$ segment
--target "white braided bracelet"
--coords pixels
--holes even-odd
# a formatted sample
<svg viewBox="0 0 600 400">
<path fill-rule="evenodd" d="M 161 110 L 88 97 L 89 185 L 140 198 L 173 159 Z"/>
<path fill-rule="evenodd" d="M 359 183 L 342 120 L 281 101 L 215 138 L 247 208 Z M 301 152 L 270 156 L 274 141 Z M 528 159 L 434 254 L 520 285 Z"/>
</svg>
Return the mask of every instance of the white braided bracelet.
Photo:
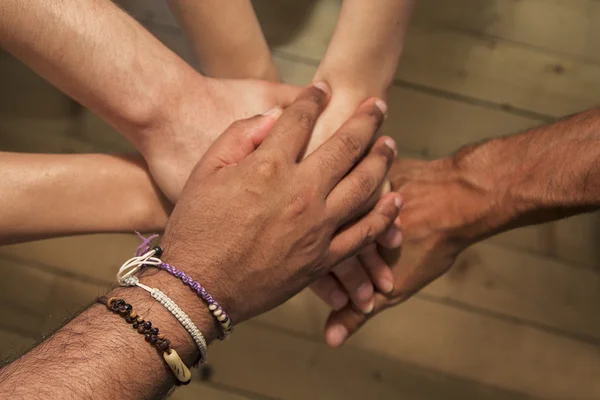
<svg viewBox="0 0 600 400">
<path fill-rule="evenodd" d="M 178 306 L 168 296 L 158 289 L 147 286 L 139 282 L 139 279 L 135 276 L 129 276 L 120 282 L 121 284 L 129 286 L 137 286 L 147 291 L 171 313 L 175 316 L 177 320 L 181 323 L 191 336 L 196 344 L 201 354 L 200 363 L 206 363 L 207 345 L 206 340 L 201 332 L 184 311 Z"/>
</svg>

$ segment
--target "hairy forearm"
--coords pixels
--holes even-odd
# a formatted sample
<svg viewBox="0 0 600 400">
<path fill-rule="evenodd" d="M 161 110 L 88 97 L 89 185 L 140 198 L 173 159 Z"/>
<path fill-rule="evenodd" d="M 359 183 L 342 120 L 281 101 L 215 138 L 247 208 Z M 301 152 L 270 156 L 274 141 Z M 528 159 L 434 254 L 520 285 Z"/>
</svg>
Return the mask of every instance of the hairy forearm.
<svg viewBox="0 0 600 400">
<path fill-rule="evenodd" d="M 105 232 L 158 231 L 164 228 L 171 207 L 153 183 L 144 161 L 137 155 L 122 156 L 118 155 L 84 154 L 77 155 L 0 153 L 0 243 L 9 243 L 65 235 Z"/>
<path fill-rule="evenodd" d="M 123 133 L 139 148 L 143 145 L 144 135 L 154 133 L 155 128 L 164 126 L 177 106 L 180 95 L 189 87 L 201 85 L 202 77 L 155 38 L 133 19 L 110 1 L 102 0 L 5 0 L 0 3 L 0 45 L 9 51 L 59 88 L 101 116 Z"/>
<path fill-rule="evenodd" d="M 166 365 L 161 354 L 121 317 L 109 311 L 102 305 L 92 305 L 47 340 L 19 359 L 0 370 L 0 398 L 14 399 L 49 398 L 142 399 L 162 398 L 175 382 L 173 375 Z M 132 305 L 135 311 L 146 320 L 151 321 L 172 343 L 172 347 L 189 367 L 197 358 L 198 351 L 190 336 L 174 317 L 145 291 L 137 288 L 118 289 L 107 296 L 119 296 Z M 148 285 L 159 288 L 175 301 L 189 316 L 203 333 L 209 342 L 214 339 L 216 330 L 212 318 L 203 304 L 188 288 L 163 271 L 143 280 Z"/>
<path fill-rule="evenodd" d="M 274 81 L 278 80 L 278 74 L 262 31 L 254 11 L 250 0 L 230 0 L 225 2 L 218 0 L 190 1 L 185 0 L 169 0 L 169 4 L 174 12 L 192 45 L 196 57 L 203 72 L 209 76 L 220 78 L 241 78 L 264 79 Z"/>
<path fill-rule="evenodd" d="M 550 125 L 537 128 L 521 134 L 492 140 L 481 145 L 469 146 L 461 150 L 452 159 L 459 172 L 472 186 L 481 188 L 489 202 L 489 220 L 487 225 L 500 230 L 537 223 L 547 222 L 579 213 L 593 210 L 600 207 L 600 109 L 593 109 L 573 116 Z"/>
</svg>

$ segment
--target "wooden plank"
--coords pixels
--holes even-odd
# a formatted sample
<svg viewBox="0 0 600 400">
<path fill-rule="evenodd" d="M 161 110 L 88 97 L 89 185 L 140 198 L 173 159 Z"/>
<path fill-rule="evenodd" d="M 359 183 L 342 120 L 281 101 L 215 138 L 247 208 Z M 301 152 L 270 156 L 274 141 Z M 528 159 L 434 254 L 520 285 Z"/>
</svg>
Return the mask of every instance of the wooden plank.
<svg viewBox="0 0 600 400">
<path fill-rule="evenodd" d="M 0 50 L 0 88 L 0 117 L 41 118 L 49 119 L 56 118 L 63 118 L 76 115 L 82 107 L 57 89 L 19 61 L 6 52 Z"/>
<path fill-rule="evenodd" d="M 32 338 L 22 334 L 0 328 L 0 362 L 13 359 L 13 358 L 19 356 L 23 352 L 30 348 L 36 341 Z"/>
<path fill-rule="evenodd" d="M 498 41 L 447 28 L 448 20 L 453 17 L 467 19 L 478 11 L 468 4 L 461 6 L 453 2 L 435 1 L 418 2 L 415 20 L 410 30 L 396 78 L 411 84 L 464 96 L 469 100 L 477 99 L 552 116 L 560 116 L 577 112 L 600 104 L 600 65 L 584 60 L 509 42 Z M 274 3 L 266 0 L 254 1 L 267 37 L 272 47 L 278 52 L 306 58 L 317 64 L 325 53 L 337 19 L 341 3 L 335 0 L 323 0 L 316 2 L 295 2 L 291 0 Z M 500 3 L 516 3 L 511 1 L 464 0 L 457 3 L 492 4 L 492 8 Z M 548 25 L 548 30 L 558 31 L 552 25 Z M 535 10 L 546 8 L 540 4 Z"/>
<path fill-rule="evenodd" d="M 55 277 L 51 272 L 33 268 L 25 262 L 21 262 L 0 255 L 0 273 L 3 277 L 0 281 L 0 326 L 33 337 L 39 333 L 43 323 L 44 309 Z"/>
<path fill-rule="evenodd" d="M 74 316 L 94 301 L 98 296 L 106 294 L 110 289 L 110 285 L 103 285 L 96 283 L 92 283 L 77 279 L 65 277 L 57 277 L 53 284 L 49 295 L 48 300 L 43 308 L 44 312 L 43 325 L 41 333 L 47 334 L 56 330 L 65 324 L 66 321 Z"/>
<path fill-rule="evenodd" d="M 206 384 L 193 381 L 193 382 L 188 385 L 177 388 L 173 394 L 167 398 L 171 400 L 196 400 L 200 399 L 221 400 L 237 400 L 256 399 L 256 397 L 249 397 L 220 388 L 217 388 Z"/>
<path fill-rule="evenodd" d="M 338 351 L 329 350 L 325 346 L 303 338 L 289 335 L 253 324 L 240 327 L 228 342 L 215 344 L 210 352 L 210 362 L 213 372 L 212 382 L 227 384 L 276 398 L 293 400 L 310 398 L 337 399 L 393 399 L 400 398 L 409 400 L 432 399 L 524 399 L 530 397 L 516 393 L 492 388 L 470 381 L 451 377 L 381 356 L 377 356 L 352 347 L 347 347 Z"/>
<path fill-rule="evenodd" d="M 536 329 L 530 326 L 488 316 L 481 315 L 420 297 L 416 297 L 402 305 L 388 310 L 365 325 L 347 345 L 369 351 L 393 359 L 415 364 L 424 368 L 502 388 L 543 398 L 562 399 L 587 399 L 600 397 L 600 383 L 596 378 L 600 370 L 600 348 L 596 346 Z M 314 296 L 304 293 L 282 307 L 260 317 L 255 322 L 297 333 L 321 342 L 322 331 L 320 327 L 326 316 L 326 310 Z M 285 352 L 279 357 L 287 358 Z"/>
<path fill-rule="evenodd" d="M 139 244 L 139 240 L 133 235 L 117 234 L 94 235 L 60 238 L 6 246 L 0 248 L 0 254 L 35 262 L 50 266 L 53 273 L 69 277 L 80 277 L 94 283 L 109 285 L 115 282 L 116 273 L 123 262 L 130 258 Z"/>
<path fill-rule="evenodd" d="M 470 33 L 476 35 L 484 35 L 500 38 L 582 58 L 600 61 L 600 54 L 598 54 L 597 39 L 600 34 L 600 4 L 593 0 L 460 0 L 450 3 L 437 0 L 424 0 L 418 2 L 415 18 L 417 23 L 432 24 Z"/>
<path fill-rule="evenodd" d="M 91 152 L 101 150 L 96 144 L 84 140 L 77 136 L 78 128 L 78 123 L 74 118 L 46 119 L 18 118 L 0 118 L 0 150 L 5 151 L 30 152 L 51 153 L 74 153 Z"/>
</svg>

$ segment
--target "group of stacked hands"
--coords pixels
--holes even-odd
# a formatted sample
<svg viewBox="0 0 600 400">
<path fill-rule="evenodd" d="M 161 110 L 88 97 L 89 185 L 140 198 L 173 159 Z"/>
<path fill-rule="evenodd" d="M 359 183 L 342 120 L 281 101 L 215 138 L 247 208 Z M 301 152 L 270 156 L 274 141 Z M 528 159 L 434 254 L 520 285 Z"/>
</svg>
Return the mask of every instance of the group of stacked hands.
<svg viewBox="0 0 600 400">
<path fill-rule="evenodd" d="M 191 68 L 109 0 L 42 0 L 35 2 L 4 0 L 0 6 L 0 41 L 2 46 L 66 93 L 105 119 L 134 144 L 142 155 L 51 155 L 2 153 L 3 181 L 0 238 L 5 242 L 90 232 L 164 231 L 160 247 L 146 246 L 124 265 L 118 279 L 124 287 L 116 289 L 70 321 L 53 336 L 0 371 L 0 398 L 16 398 L 36 394 L 42 397 L 150 398 L 166 393 L 175 382 L 189 382 L 188 365 L 204 360 L 210 341 L 227 336 L 233 326 L 277 306 L 308 286 L 333 308 L 324 333 L 329 346 L 338 347 L 373 315 L 406 299 L 449 269 L 459 253 L 471 244 L 505 230 L 592 210 L 600 204 L 600 111 L 591 110 L 548 126 L 463 148 L 447 158 L 432 161 L 398 160 L 394 139 L 376 135 L 388 112 L 384 94 L 392 83 L 414 1 L 410 0 L 345 0 L 333 38 L 310 86 L 303 88 L 282 84 L 249 1 L 170 1 L 197 54 L 204 76 Z M 161 352 L 166 364 L 113 313 L 118 314 Z M 44 212 L 40 199 L 53 206 L 52 213 Z M 401 249 L 384 257 L 385 249 Z"/>
</svg>

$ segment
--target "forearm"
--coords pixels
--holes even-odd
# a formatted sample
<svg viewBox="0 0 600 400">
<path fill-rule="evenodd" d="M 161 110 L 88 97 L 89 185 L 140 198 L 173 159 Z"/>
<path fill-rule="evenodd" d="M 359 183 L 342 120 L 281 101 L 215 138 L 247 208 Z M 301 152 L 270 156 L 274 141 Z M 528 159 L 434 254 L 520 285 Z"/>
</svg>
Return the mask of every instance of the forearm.
<svg viewBox="0 0 600 400">
<path fill-rule="evenodd" d="M 105 232 L 158 231 L 164 229 L 170 206 L 153 182 L 144 161 L 137 155 L 122 156 L 116 155 L 86 154 L 75 155 L 0 153 L 0 168 L 2 178 L 0 182 L 0 243 L 16 242 L 65 235 Z"/>
<path fill-rule="evenodd" d="M 0 398 L 22 399 L 45 398 L 144 399 L 163 398 L 175 382 L 173 373 L 168 369 L 161 354 L 121 317 L 109 311 L 102 305 L 93 305 L 40 345 L 19 359 L 0 370 Z M 191 337 L 173 316 L 141 288 L 128 289 L 118 289 L 107 296 L 121 297 L 130 304 L 136 312 L 160 330 L 172 343 L 172 348 L 179 354 L 186 365 L 190 366 L 198 358 L 198 351 Z M 143 280 L 147 285 L 159 288 L 184 310 L 203 333 L 208 342 L 217 337 L 212 317 L 196 295 L 175 279 L 163 272 Z"/>
<path fill-rule="evenodd" d="M 332 86 L 334 96 L 337 88 L 344 88 L 360 94 L 363 100 L 371 96 L 385 97 L 386 92 L 393 80 L 399 58 L 402 52 L 406 33 L 412 12 L 414 0 L 386 0 L 374 2 L 359 0 L 344 0 L 342 8 L 336 28 L 326 53 L 315 76 L 314 81 L 324 80 Z"/>
<path fill-rule="evenodd" d="M 309 154 L 333 134 L 352 114 L 356 107 L 367 98 L 373 96 L 385 99 L 388 89 L 393 81 L 399 58 L 402 52 L 406 32 L 411 17 L 414 0 L 386 0 L 374 2 L 359 0 L 344 0 L 339 20 L 326 53 L 314 77 L 314 81 L 326 81 L 332 89 L 332 97 L 327 108 L 321 117 L 316 127 L 308 149 Z"/>
<path fill-rule="evenodd" d="M 278 82 L 279 77 L 261 28 L 254 11 L 250 0 L 230 0 L 225 2 L 218 0 L 192 1 L 182 0 L 169 0 L 169 4 L 180 23 L 192 45 L 195 55 L 199 62 L 203 72 L 212 77 L 225 78 L 241 78 L 264 79 Z"/>
<path fill-rule="evenodd" d="M 133 19 L 110 1 L 104 0 L 89 0 L 84 2 L 76 0 L 5 0 L 0 3 L 0 45 L 9 51 L 59 88 L 104 118 L 139 148 L 143 147 L 145 135 L 156 132 L 158 127 L 163 129 L 177 107 L 181 93 L 193 87 L 197 90 L 202 84 L 202 77 L 155 38 Z"/>
<path fill-rule="evenodd" d="M 494 231 L 545 222 L 600 208 L 600 109 L 594 109 L 547 126 L 542 127 L 517 135 L 492 140 L 483 144 L 464 148 L 453 157 L 453 163 L 466 182 L 486 194 L 488 215 L 486 224 Z"/>
</svg>

